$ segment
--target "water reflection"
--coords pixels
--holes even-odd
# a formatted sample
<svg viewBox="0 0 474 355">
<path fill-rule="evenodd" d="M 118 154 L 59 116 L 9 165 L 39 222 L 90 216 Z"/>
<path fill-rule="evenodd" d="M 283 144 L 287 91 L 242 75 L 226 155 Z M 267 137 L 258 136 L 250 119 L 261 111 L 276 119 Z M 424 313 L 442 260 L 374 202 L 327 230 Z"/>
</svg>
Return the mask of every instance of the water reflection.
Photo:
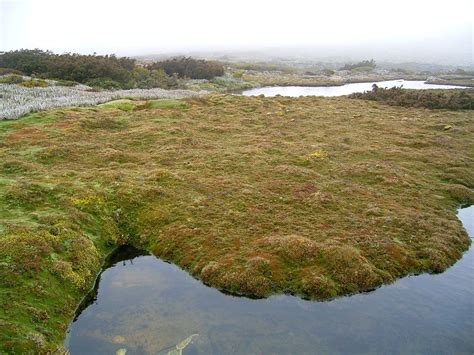
<svg viewBox="0 0 474 355">
<path fill-rule="evenodd" d="M 391 81 L 374 82 L 356 83 L 339 86 L 317 87 L 290 86 L 284 87 L 264 87 L 247 90 L 242 93 L 245 96 L 255 96 L 263 94 L 263 95 L 271 97 L 277 95 L 295 97 L 302 96 L 337 96 L 348 95 L 352 93 L 371 90 L 374 83 L 380 87 L 389 88 L 403 85 L 403 88 L 410 89 L 445 89 L 466 88 L 461 86 L 427 84 L 423 81 L 389 80 Z"/>
<path fill-rule="evenodd" d="M 472 247 L 459 262 L 442 274 L 408 277 L 370 293 L 341 298 L 328 302 L 312 302 L 289 296 L 275 296 L 265 300 L 254 300 L 225 295 L 214 289 L 205 286 L 177 267 L 149 255 L 115 263 L 102 274 L 96 301 L 86 308 L 71 326 L 67 344 L 72 354 L 115 354 L 118 349 L 126 349 L 128 354 L 167 354 L 191 337 L 182 354 L 244 354 L 387 353 L 461 353 L 472 354 L 474 350 L 474 319 L 474 251 Z M 474 233 L 474 206 L 459 211 L 459 216 L 472 237 Z"/>
</svg>

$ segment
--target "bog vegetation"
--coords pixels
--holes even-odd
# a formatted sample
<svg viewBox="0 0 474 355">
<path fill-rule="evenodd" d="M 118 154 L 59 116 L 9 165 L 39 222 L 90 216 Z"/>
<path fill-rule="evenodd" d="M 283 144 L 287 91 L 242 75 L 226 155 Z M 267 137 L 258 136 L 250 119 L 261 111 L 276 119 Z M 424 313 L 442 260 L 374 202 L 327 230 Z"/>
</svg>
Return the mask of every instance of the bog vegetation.
<svg viewBox="0 0 474 355">
<path fill-rule="evenodd" d="M 52 51 L 32 50 L 15 50 L 0 55 L 0 67 L 5 74 L 10 71 L 14 74 L 22 73 L 30 76 L 32 75 L 42 78 L 65 80 L 108 89 L 155 88 L 178 88 L 177 76 L 186 76 L 192 78 L 204 78 L 209 79 L 223 74 L 223 66 L 217 62 L 187 58 L 182 58 L 156 63 L 146 67 L 138 65 L 134 59 L 112 55 L 83 55 L 71 53 L 61 54 L 54 54 Z"/>
<path fill-rule="evenodd" d="M 0 121 L 0 353 L 51 353 L 59 349 L 78 302 L 91 287 L 107 253 L 125 243 L 148 249 L 158 256 L 173 262 L 210 285 L 232 293 L 260 297 L 284 291 L 318 300 L 369 289 L 411 273 L 440 272 L 460 258 L 470 241 L 455 213 L 462 203 L 473 203 L 474 129 L 471 111 L 444 111 L 385 105 L 377 102 L 344 98 L 273 98 L 214 95 L 181 100 L 123 100 L 94 107 L 60 109 L 32 114 L 15 121 Z"/>
<path fill-rule="evenodd" d="M 401 87 L 385 88 L 381 88 L 374 84 L 372 90 L 362 93 L 352 93 L 349 97 L 358 99 L 362 99 L 381 102 L 389 105 L 411 107 L 422 107 L 432 109 L 469 110 L 474 109 L 474 89 L 460 90 L 406 90 Z"/>
</svg>

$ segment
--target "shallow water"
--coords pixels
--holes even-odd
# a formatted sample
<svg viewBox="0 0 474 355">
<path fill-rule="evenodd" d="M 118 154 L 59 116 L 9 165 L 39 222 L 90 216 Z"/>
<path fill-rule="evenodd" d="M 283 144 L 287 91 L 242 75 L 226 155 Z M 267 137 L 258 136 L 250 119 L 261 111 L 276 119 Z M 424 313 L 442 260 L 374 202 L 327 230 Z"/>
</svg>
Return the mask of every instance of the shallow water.
<svg viewBox="0 0 474 355">
<path fill-rule="evenodd" d="M 262 95 L 271 97 L 277 95 L 294 97 L 303 96 L 338 96 L 347 95 L 358 92 L 370 91 L 374 83 L 380 87 L 389 88 L 403 85 L 403 88 L 410 89 L 447 89 L 466 88 L 462 86 L 427 84 L 423 81 L 389 80 L 391 81 L 370 82 L 346 84 L 341 86 L 313 87 L 293 86 L 281 87 L 277 86 L 273 87 L 266 87 L 250 89 L 241 93 L 245 96 L 253 96 Z"/>
<path fill-rule="evenodd" d="M 177 267 L 152 256 L 136 256 L 132 259 L 118 261 L 101 274 L 96 301 L 88 306 L 71 325 L 66 343 L 72 354 L 114 354 L 119 349 L 127 349 L 127 354 L 166 354 L 182 341 L 194 334 L 199 334 L 183 349 L 183 354 L 356 354 L 360 353 L 385 354 L 472 354 L 474 350 L 474 248 L 471 248 L 459 262 L 442 274 L 407 277 L 369 293 L 340 298 L 327 302 L 312 302 L 289 296 L 275 296 L 261 301 L 230 296 L 205 286 Z M 459 216 L 470 236 L 474 238 L 474 206 L 459 211 Z"/>
</svg>

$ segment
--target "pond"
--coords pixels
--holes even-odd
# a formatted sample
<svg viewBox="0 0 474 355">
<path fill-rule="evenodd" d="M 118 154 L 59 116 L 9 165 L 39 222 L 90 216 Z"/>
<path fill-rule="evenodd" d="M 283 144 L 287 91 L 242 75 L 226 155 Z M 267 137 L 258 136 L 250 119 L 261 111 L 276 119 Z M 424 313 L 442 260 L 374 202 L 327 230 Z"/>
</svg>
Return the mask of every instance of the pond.
<svg viewBox="0 0 474 355">
<path fill-rule="evenodd" d="M 150 255 L 143 255 L 135 249 L 123 250 L 103 273 L 89 305 L 84 308 L 70 327 L 65 345 L 72 354 L 226 354 L 296 354 L 421 353 L 425 354 L 442 353 L 472 354 L 474 350 L 473 326 L 474 296 L 474 248 L 470 248 L 459 262 L 442 274 L 432 275 L 426 274 L 404 278 L 374 291 L 324 302 L 307 301 L 291 296 L 281 295 L 259 300 L 230 296 L 204 285 L 179 268 Z M 458 214 L 470 236 L 474 238 L 474 206 L 460 210 Z"/>
<path fill-rule="evenodd" d="M 390 81 L 373 82 L 355 83 L 338 86 L 319 86 L 314 87 L 294 86 L 278 87 L 280 86 L 256 88 L 241 92 L 243 96 L 257 96 L 262 94 L 269 97 L 278 95 L 294 97 L 303 96 L 339 96 L 352 94 L 352 93 L 368 91 L 372 90 L 372 85 L 376 84 L 380 87 L 389 88 L 403 85 L 403 88 L 410 89 L 446 89 L 467 88 L 462 86 L 428 84 L 423 81 L 390 80 Z"/>
</svg>

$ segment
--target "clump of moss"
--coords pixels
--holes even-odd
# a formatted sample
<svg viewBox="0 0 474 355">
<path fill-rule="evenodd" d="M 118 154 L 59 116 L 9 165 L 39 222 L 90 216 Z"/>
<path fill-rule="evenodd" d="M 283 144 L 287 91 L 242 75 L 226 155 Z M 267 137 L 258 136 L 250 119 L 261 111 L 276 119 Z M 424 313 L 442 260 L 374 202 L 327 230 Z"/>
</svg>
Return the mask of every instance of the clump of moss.
<svg viewBox="0 0 474 355">
<path fill-rule="evenodd" d="M 365 290 L 381 283 L 382 280 L 371 263 L 361 255 L 359 250 L 351 246 L 343 245 L 345 246 L 335 246 L 327 248 L 323 253 L 325 264 L 332 277 L 332 279 L 337 281 L 339 288 L 345 292 L 352 292 L 356 290 Z"/>
<path fill-rule="evenodd" d="M 320 248 L 316 242 L 306 237 L 295 235 L 287 235 L 285 236 L 276 236 L 266 237 L 259 240 L 256 243 L 262 247 L 265 247 L 277 252 L 282 257 L 291 259 L 297 262 L 304 262 L 315 258 Z"/>
<path fill-rule="evenodd" d="M 52 199 L 54 194 L 52 192 L 48 187 L 40 184 L 28 184 L 24 182 L 20 182 L 16 184 L 11 186 L 6 191 L 4 197 L 4 201 L 8 206 L 15 207 L 22 207 L 28 210 L 31 210 L 39 207 L 39 205 L 46 203 Z"/>
<path fill-rule="evenodd" d="M 459 202 L 462 205 L 470 205 L 474 204 L 474 191 L 463 185 L 459 184 L 452 184 L 447 186 L 447 189 L 452 198 Z"/>
<path fill-rule="evenodd" d="M 312 270 L 303 275 L 302 284 L 302 292 L 306 295 L 311 298 L 320 299 L 329 299 L 334 297 L 338 294 L 338 289 L 336 283 L 330 278 L 321 273 L 321 270 L 317 270 L 313 271 Z"/>
<path fill-rule="evenodd" d="M 95 272 L 100 266 L 100 256 L 96 248 L 91 240 L 83 236 L 78 236 L 68 243 L 67 249 L 69 256 L 68 260 L 52 260 L 52 271 L 66 282 L 81 290 L 87 290 L 90 286 L 91 280 L 95 279 Z"/>
<path fill-rule="evenodd" d="M 218 262 L 211 262 L 203 268 L 200 275 L 203 281 L 231 293 L 256 297 L 264 297 L 269 295 L 272 289 L 272 283 L 270 267 L 270 262 L 264 258 L 257 258 L 255 257 L 248 260 L 246 264 L 240 267 L 229 267 L 229 261 L 224 258 Z"/>
</svg>

